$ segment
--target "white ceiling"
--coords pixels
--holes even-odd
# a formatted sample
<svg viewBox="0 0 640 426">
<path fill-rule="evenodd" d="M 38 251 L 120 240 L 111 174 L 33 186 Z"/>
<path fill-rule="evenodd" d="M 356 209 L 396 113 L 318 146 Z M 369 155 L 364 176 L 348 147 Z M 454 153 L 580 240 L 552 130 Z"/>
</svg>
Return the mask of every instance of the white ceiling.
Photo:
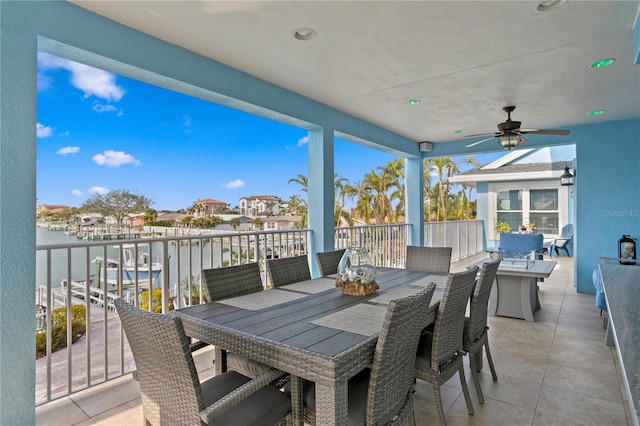
<svg viewBox="0 0 640 426">
<path fill-rule="evenodd" d="M 439 142 L 460 138 L 453 131 L 463 129 L 466 134 L 495 132 L 497 123 L 505 120 L 504 106 L 517 105 L 511 118 L 522 121 L 522 127 L 540 129 L 562 128 L 573 125 L 640 117 L 640 66 L 633 65 L 632 28 L 640 6 L 640 1 L 569 1 L 561 8 L 545 13 L 535 11 L 539 1 L 504 1 L 73 1 L 78 5 L 122 23 L 343 111 L 415 140 Z M 293 31 L 302 27 L 314 28 L 318 36 L 308 41 L 295 40 Z M 603 58 L 615 58 L 616 62 L 608 68 L 590 69 L 589 64 Z M 605 109 L 603 116 L 588 116 L 588 111 Z M 407 99 L 420 99 L 420 105 L 406 106 Z"/>
</svg>

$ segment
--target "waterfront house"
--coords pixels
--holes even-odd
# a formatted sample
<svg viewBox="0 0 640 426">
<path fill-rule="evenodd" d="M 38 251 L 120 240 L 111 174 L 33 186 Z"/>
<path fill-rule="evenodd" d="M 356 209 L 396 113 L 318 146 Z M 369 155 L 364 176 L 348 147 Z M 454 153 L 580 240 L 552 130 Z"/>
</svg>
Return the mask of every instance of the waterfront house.
<svg viewBox="0 0 640 426">
<path fill-rule="evenodd" d="M 240 198 L 240 213 L 250 216 L 259 216 L 276 215 L 280 213 L 282 209 L 282 200 L 276 196 L 259 195 Z"/>
<path fill-rule="evenodd" d="M 528 224 L 533 224 L 536 228 L 527 227 L 527 231 L 533 230 L 544 234 L 546 239 L 558 237 L 563 226 L 575 223 L 574 196 L 573 186 L 561 186 L 561 178 L 566 166 L 575 171 L 573 164 L 575 149 L 574 145 L 524 149 L 510 152 L 488 164 L 457 174 L 449 179 L 450 183 L 476 188 L 477 194 L 477 217 L 486 223 L 486 240 L 488 248 L 498 246 L 499 235 L 496 230 L 498 221 L 508 223 L 514 233 Z"/>
<path fill-rule="evenodd" d="M 527 135 L 528 147 L 575 144 L 575 165 L 579 179 L 574 187 L 576 216 L 575 287 L 579 293 L 594 293 L 591 272 L 600 255 L 613 255 L 620 234 L 640 235 L 640 166 L 640 21 L 637 1 L 595 2 L 119 2 L 60 1 L 38 2 L 1 1 L 0 6 L 0 111 L 0 334 L 0 424 L 34 424 L 34 324 L 33 286 L 23 284 L 35 282 L 35 206 L 36 200 L 37 52 L 42 51 L 212 102 L 216 102 L 308 130 L 309 225 L 311 253 L 334 249 L 334 142 L 336 138 L 392 153 L 405 159 L 406 223 L 410 225 L 410 244 L 423 242 L 423 159 L 503 150 L 494 139 L 471 147 L 458 131 L 468 134 L 490 132 L 504 119 L 501 107 L 517 104 L 515 117 L 531 128 L 571 130 L 570 137 Z M 615 58 L 615 64 L 605 68 L 598 66 L 599 59 Z"/>
<path fill-rule="evenodd" d="M 195 201 L 192 205 L 197 205 L 202 207 L 202 210 L 194 211 L 194 217 L 197 217 L 209 215 L 213 215 L 226 212 L 228 209 L 228 203 L 213 199 L 209 198 Z"/>
</svg>

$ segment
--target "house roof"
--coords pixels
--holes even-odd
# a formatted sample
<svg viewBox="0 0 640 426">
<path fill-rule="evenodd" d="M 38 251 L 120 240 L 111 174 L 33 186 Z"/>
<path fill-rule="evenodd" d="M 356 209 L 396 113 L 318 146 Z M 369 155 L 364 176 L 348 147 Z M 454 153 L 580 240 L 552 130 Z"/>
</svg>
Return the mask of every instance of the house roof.
<svg viewBox="0 0 640 426">
<path fill-rule="evenodd" d="M 210 198 L 208 199 L 197 200 L 196 203 L 217 204 L 222 204 L 226 205 L 228 203 Z"/>
<path fill-rule="evenodd" d="M 488 168 L 480 167 L 471 169 L 449 178 L 449 182 L 457 184 L 462 184 L 472 186 L 476 186 L 477 182 L 517 180 L 528 180 L 558 178 L 562 175 L 565 167 L 573 168 L 573 161 L 561 161 L 557 162 L 548 162 L 513 164 L 506 164 L 496 168 Z"/>
<path fill-rule="evenodd" d="M 280 198 L 275 196 L 261 195 L 254 195 L 256 196 L 242 197 L 239 199 L 243 200 L 241 199 L 250 200 L 271 200 L 280 201 Z"/>
</svg>

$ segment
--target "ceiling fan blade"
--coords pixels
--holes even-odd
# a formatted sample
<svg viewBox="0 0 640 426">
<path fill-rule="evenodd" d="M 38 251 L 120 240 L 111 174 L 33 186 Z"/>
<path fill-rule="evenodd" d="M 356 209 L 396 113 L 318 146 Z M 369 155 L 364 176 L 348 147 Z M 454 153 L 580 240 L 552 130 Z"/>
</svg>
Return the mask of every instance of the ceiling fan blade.
<svg viewBox="0 0 640 426">
<path fill-rule="evenodd" d="M 484 133 L 480 134 L 464 135 L 463 137 L 467 138 L 474 137 L 487 136 L 494 135 L 494 137 L 501 134 L 502 133 Z"/>
<path fill-rule="evenodd" d="M 564 136 L 569 134 L 571 132 L 567 130 L 547 130 L 525 129 L 515 129 L 514 132 L 525 134 L 531 133 L 532 134 L 541 134 L 556 135 L 560 135 Z"/>
<path fill-rule="evenodd" d="M 472 147 L 481 143 L 488 141 L 492 139 L 494 139 L 495 136 L 494 136 L 478 141 L 477 141 L 468 145 L 465 146 L 467 147 Z"/>
</svg>

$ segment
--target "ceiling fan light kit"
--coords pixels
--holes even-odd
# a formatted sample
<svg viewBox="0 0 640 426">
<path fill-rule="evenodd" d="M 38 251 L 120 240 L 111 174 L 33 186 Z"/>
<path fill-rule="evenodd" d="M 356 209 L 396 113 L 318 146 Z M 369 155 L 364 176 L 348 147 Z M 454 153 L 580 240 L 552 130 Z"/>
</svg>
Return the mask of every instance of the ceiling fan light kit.
<svg viewBox="0 0 640 426">
<path fill-rule="evenodd" d="M 525 138 L 520 135 L 516 134 L 505 134 L 497 137 L 497 138 L 500 145 L 509 150 L 516 146 L 521 145 L 527 142 Z"/>
<path fill-rule="evenodd" d="M 510 114 L 515 110 L 515 106 L 507 106 L 502 109 L 507 113 L 507 120 L 497 125 L 499 132 L 496 133 L 491 137 L 469 144 L 465 147 L 471 147 L 492 139 L 495 137 L 500 145 L 509 150 L 519 145 L 526 143 L 528 141 L 521 134 L 541 134 L 565 136 L 571 133 L 567 130 L 540 130 L 524 128 L 521 128 L 521 121 L 516 121 L 511 119 Z M 487 136 L 492 134 L 483 134 L 469 135 L 465 137 Z"/>
</svg>

